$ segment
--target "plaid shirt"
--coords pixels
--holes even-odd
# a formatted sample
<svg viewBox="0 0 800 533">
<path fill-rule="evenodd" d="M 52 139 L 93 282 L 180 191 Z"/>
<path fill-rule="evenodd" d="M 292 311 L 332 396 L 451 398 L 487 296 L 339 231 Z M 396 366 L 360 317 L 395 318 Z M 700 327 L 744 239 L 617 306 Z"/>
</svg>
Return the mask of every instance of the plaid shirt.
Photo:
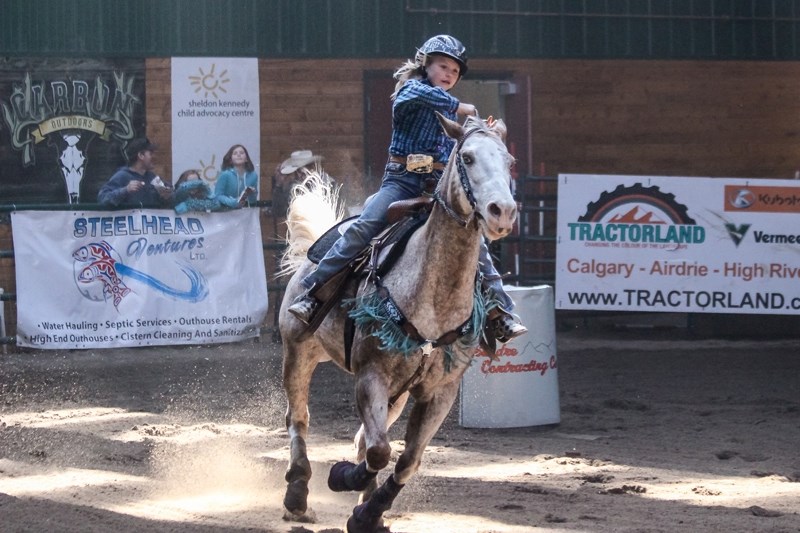
<svg viewBox="0 0 800 533">
<path fill-rule="evenodd" d="M 457 120 L 458 99 L 452 96 L 441 88 L 432 86 L 428 80 L 410 79 L 402 86 L 393 104 L 393 130 L 389 151 L 391 155 L 403 157 L 411 153 L 433 155 L 436 162 L 446 162 L 456 141 L 448 138 L 433 111 L 438 111 L 451 120 Z"/>
</svg>

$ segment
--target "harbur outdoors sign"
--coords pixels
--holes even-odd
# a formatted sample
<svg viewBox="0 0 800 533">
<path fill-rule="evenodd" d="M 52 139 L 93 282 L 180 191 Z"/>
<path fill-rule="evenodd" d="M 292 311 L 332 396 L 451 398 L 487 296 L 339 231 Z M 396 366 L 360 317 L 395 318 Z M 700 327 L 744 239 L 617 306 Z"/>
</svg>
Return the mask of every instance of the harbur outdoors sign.
<svg viewBox="0 0 800 533">
<path fill-rule="evenodd" d="M 4 170 L 0 178 L 0 195 L 5 203 L 62 203 L 95 202 L 98 189 L 125 160 L 123 151 L 126 144 L 144 131 L 144 62 L 140 60 L 77 60 L 48 58 L 44 59 L 17 59 L 0 61 L 0 165 Z"/>
<path fill-rule="evenodd" d="M 582 175 L 560 175 L 559 180 L 556 298 L 556 308 L 632 311 L 780 314 L 800 314 L 800 233 L 793 233 L 791 222 L 800 212 L 800 182 L 781 180 L 757 180 L 712 178 Z"/>
</svg>

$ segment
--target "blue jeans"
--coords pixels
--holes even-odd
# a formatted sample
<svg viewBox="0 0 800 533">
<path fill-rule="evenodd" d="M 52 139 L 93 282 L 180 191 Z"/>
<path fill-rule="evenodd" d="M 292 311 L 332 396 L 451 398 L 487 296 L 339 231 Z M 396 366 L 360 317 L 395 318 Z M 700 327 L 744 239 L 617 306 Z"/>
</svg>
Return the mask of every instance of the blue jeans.
<svg viewBox="0 0 800 533">
<path fill-rule="evenodd" d="M 358 219 L 352 223 L 338 239 L 320 262 L 316 270 L 308 274 L 301 282 L 306 289 L 325 283 L 343 268 L 365 248 L 373 238 L 387 227 L 387 209 L 392 202 L 415 198 L 421 196 L 424 190 L 424 180 L 432 174 L 420 174 L 407 172 L 404 164 L 389 162 L 385 168 L 385 172 L 380 189 L 369 199 Z M 488 247 L 484 239 L 481 244 L 479 260 L 479 269 L 484 278 L 484 287 L 488 287 L 500 301 L 501 307 L 508 311 L 512 310 L 514 306 L 513 300 L 503 291 L 501 279 L 490 257 Z M 438 180 L 442 173 L 436 170 L 433 174 Z"/>
</svg>

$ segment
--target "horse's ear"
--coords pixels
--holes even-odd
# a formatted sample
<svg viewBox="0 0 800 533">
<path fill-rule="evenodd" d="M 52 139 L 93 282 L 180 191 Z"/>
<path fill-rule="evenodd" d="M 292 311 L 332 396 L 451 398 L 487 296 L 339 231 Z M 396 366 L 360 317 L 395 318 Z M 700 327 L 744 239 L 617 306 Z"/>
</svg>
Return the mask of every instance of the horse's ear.
<svg viewBox="0 0 800 533">
<path fill-rule="evenodd" d="M 491 125 L 490 130 L 499 136 L 504 144 L 506 141 L 507 129 L 505 124 L 502 119 L 495 119 Z"/>
<path fill-rule="evenodd" d="M 454 121 L 447 119 L 445 116 L 438 112 L 435 112 L 438 119 L 446 133 L 450 138 L 456 139 L 460 139 L 464 134 L 464 130 L 462 126 L 458 123 Z"/>
</svg>

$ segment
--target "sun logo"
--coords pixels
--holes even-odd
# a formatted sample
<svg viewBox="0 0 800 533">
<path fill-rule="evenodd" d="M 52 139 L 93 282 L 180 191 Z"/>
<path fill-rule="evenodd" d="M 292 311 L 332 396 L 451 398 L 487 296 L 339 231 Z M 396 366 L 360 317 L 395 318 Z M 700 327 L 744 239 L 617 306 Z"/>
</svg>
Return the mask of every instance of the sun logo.
<svg viewBox="0 0 800 533">
<path fill-rule="evenodd" d="M 213 183 L 216 179 L 219 173 L 218 169 L 216 167 L 216 155 L 212 155 L 209 163 L 207 164 L 201 159 L 199 162 L 201 170 L 201 175 L 206 182 L 211 182 Z"/>
<path fill-rule="evenodd" d="M 190 84 L 196 87 L 194 93 L 199 93 L 204 90 L 204 97 L 207 99 L 210 93 L 214 98 L 219 98 L 217 91 L 221 93 L 226 93 L 225 85 L 231 81 L 227 76 L 227 69 L 215 75 L 216 64 L 212 63 L 210 72 L 205 73 L 202 67 L 198 68 L 199 75 L 189 76 Z"/>
</svg>

